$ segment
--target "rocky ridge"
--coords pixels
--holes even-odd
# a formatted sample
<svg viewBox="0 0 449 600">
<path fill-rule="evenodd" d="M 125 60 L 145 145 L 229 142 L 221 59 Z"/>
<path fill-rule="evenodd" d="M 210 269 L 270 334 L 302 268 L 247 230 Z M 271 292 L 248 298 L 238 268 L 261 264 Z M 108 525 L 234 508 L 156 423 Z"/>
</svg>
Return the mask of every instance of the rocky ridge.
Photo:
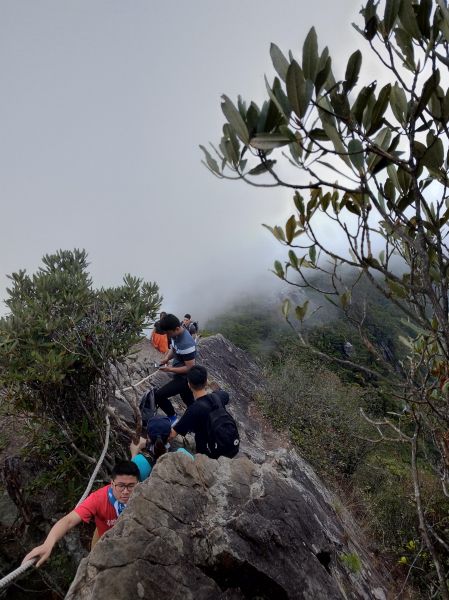
<svg viewBox="0 0 449 600">
<path fill-rule="evenodd" d="M 199 362 L 207 367 L 211 378 L 231 394 L 230 410 L 239 424 L 242 446 L 238 459 L 213 461 L 199 454 L 194 460 L 179 454 L 169 454 L 160 459 L 149 479 L 138 486 L 129 505 L 114 528 L 104 536 L 87 558 L 82 561 L 66 598 L 70 600 L 126 600 L 130 598 L 188 600 L 243 599 L 387 599 L 392 585 L 382 568 L 370 553 L 362 534 L 340 502 L 322 483 L 311 468 L 266 421 L 258 412 L 255 396 L 264 392 L 262 375 L 257 365 L 244 353 L 220 335 L 201 340 L 199 347 Z M 147 373 L 154 360 L 153 348 L 143 342 L 133 362 L 136 379 Z M 130 411 L 123 400 L 116 405 L 124 415 Z M 156 374 L 155 384 L 161 383 L 167 375 Z"/>
</svg>

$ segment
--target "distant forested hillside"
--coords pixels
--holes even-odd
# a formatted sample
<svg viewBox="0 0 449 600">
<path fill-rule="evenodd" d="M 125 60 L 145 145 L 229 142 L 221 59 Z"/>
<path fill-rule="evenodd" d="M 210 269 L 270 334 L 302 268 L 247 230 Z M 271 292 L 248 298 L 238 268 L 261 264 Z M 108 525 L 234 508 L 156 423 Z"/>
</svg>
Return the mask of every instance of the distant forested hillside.
<svg viewBox="0 0 449 600">
<path fill-rule="evenodd" d="M 419 596 L 427 595 L 433 584 L 434 574 L 429 555 L 419 547 L 419 530 L 413 498 L 413 481 L 410 473 L 408 447 L 392 442 L 375 443 L 377 429 L 362 416 L 360 408 L 370 420 L 380 420 L 390 413 L 404 414 L 404 431 L 407 427 L 407 406 L 396 398 L 394 384 L 407 350 L 400 336 L 412 335 L 413 331 L 396 308 L 362 279 L 353 294 L 349 318 L 317 294 L 308 292 L 308 299 L 316 312 L 310 320 L 305 322 L 302 331 L 312 345 L 332 357 L 368 366 L 379 378 L 330 360 L 325 361 L 300 345 L 295 333 L 281 315 L 281 299 L 264 298 L 242 301 L 207 323 L 207 332 L 220 332 L 240 347 L 252 353 L 263 365 L 269 384 L 269 392 L 258 400 L 265 413 L 279 429 L 286 431 L 302 455 L 314 465 L 318 473 L 337 489 L 340 495 L 375 541 L 377 551 L 390 557 L 392 570 L 396 576 L 413 583 Z M 425 461 L 420 462 L 420 475 L 424 490 L 424 501 L 436 532 L 445 530 L 448 525 L 449 503 L 442 493 L 438 478 Z M 351 323 L 351 316 L 364 318 L 366 340 L 362 340 L 357 330 Z M 376 358 L 376 352 L 386 359 L 390 369 Z"/>
</svg>

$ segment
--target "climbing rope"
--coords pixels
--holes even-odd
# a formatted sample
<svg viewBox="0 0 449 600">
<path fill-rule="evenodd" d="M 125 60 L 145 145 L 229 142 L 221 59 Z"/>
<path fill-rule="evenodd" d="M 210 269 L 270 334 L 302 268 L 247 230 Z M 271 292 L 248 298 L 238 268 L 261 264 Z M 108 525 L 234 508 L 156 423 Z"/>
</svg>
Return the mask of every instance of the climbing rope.
<svg viewBox="0 0 449 600">
<path fill-rule="evenodd" d="M 119 392 L 118 393 L 129 391 L 139 386 L 155 375 L 156 372 L 154 372 L 144 378 L 138 382 L 122 389 L 117 391 Z"/>
<path fill-rule="evenodd" d="M 8 586 L 16 579 L 36 562 L 36 559 L 31 559 L 4 577 L 0 581 L 0 591 Z"/>
<path fill-rule="evenodd" d="M 97 475 L 106 455 L 109 443 L 110 431 L 110 422 L 109 415 L 106 415 L 105 419 L 106 423 L 105 441 L 102 452 L 97 463 L 86 488 L 76 506 L 83 502 L 90 492 Z M 8 586 L 23 573 L 32 566 L 33 566 L 37 559 L 31 559 L 4 577 L 0 581 L 0 591 Z"/>
<path fill-rule="evenodd" d="M 109 443 L 110 431 L 110 422 L 109 415 L 106 414 L 105 418 L 106 424 L 105 441 L 104 446 L 102 452 L 93 472 L 86 488 L 83 494 L 78 502 L 76 506 L 77 506 L 83 502 L 90 492 L 96 477 L 103 462 L 106 455 Z"/>
</svg>

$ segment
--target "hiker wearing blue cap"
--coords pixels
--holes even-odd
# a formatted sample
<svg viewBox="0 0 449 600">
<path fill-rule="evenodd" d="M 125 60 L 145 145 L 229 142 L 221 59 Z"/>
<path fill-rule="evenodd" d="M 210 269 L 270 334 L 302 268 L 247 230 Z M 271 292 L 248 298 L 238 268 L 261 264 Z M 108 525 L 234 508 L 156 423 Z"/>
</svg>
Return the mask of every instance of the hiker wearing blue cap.
<svg viewBox="0 0 449 600">
<path fill-rule="evenodd" d="M 135 455 L 132 460 L 138 465 L 140 471 L 148 469 L 148 476 L 153 468 L 139 451 L 146 447 L 154 458 L 153 466 L 159 458 L 170 450 L 169 437 L 171 430 L 171 422 L 168 416 L 157 415 L 149 419 L 147 426 L 147 439 L 141 437 L 139 444 L 135 446 Z M 175 451 L 188 455 L 191 459 L 194 459 L 193 455 L 184 448 L 179 448 Z"/>
</svg>

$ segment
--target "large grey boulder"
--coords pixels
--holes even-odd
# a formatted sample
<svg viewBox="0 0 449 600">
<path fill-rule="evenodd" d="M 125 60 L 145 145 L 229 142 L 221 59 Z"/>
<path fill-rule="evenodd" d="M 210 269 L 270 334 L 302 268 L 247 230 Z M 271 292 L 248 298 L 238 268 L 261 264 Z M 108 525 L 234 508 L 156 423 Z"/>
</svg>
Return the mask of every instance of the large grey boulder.
<svg viewBox="0 0 449 600">
<path fill-rule="evenodd" d="M 208 367 L 211 377 L 229 391 L 232 399 L 231 411 L 239 423 L 242 439 L 242 448 L 238 458 L 213 460 L 198 454 L 194 461 L 182 454 L 171 453 L 160 459 L 149 479 L 138 486 L 128 506 L 114 527 L 100 541 L 88 557 L 82 561 L 66 598 L 70 600 L 127 600 L 132 598 L 165 600 L 266 599 L 386 599 L 391 584 L 367 549 L 361 533 L 336 497 L 325 488 L 309 465 L 302 460 L 293 449 L 279 447 L 285 444 L 260 414 L 253 399 L 255 393 L 264 393 L 261 371 L 245 354 L 219 335 L 200 342 L 199 360 Z"/>
</svg>

